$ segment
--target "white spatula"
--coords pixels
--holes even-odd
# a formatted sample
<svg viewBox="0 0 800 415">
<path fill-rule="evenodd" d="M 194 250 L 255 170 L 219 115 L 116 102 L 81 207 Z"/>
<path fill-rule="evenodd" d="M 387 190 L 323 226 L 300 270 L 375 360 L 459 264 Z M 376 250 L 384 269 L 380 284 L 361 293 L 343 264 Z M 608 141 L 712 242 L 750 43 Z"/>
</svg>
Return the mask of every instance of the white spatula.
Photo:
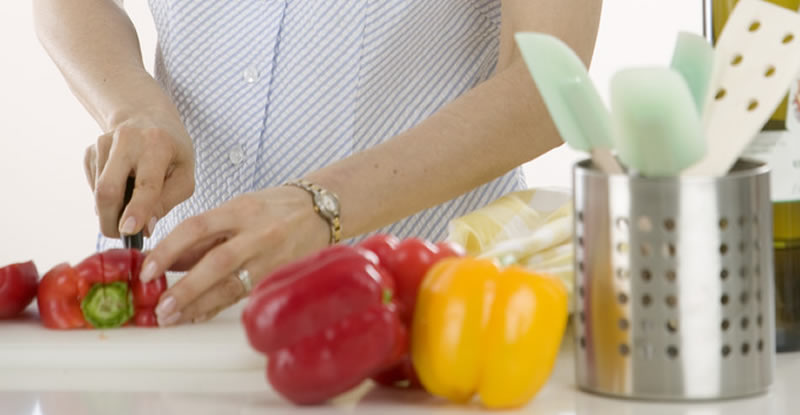
<svg viewBox="0 0 800 415">
<path fill-rule="evenodd" d="M 683 171 L 684 175 L 702 175 L 721 176 L 726 174 L 745 148 L 767 121 L 785 95 L 792 80 L 800 68 L 800 14 L 760 0 L 741 0 L 732 13 L 717 43 L 711 81 L 703 112 L 703 122 L 705 135 L 708 142 L 706 155 L 697 163 Z"/>
</svg>

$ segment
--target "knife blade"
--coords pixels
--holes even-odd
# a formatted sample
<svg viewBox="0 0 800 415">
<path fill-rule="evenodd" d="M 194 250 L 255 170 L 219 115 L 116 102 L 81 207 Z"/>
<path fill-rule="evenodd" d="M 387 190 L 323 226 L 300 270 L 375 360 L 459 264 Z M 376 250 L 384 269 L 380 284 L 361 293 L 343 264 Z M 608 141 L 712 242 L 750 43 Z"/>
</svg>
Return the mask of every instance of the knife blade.
<svg viewBox="0 0 800 415">
<path fill-rule="evenodd" d="M 123 246 L 127 249 L 136 249 L 141 251 L 143 248 L 143 231 L 141 231 L 132 235 L 121 235 Z M 132 197 L 135 185 L 135 177 L 128 177 L 124 197 L 123 206 L 120 212 L 120 220 L 124 211 Z"/>
</svg>

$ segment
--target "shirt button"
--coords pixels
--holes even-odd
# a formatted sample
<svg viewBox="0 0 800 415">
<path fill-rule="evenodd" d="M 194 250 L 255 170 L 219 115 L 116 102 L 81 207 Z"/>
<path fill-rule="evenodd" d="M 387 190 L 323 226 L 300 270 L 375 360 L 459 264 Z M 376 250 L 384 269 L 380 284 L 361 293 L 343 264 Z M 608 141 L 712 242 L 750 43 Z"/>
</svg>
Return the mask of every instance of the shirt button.
<svg viewBox="0 0 800 415">
<path fill-rule="evenodd" d="M 244 157 L 244 152 L 241 148 L 237 146 L 237 147 L 231 150 L 228 155 L 229 159 L 230 160 L 232 164 L 237 165 L 241 163 L 243 161 Z"/>
<path fill-rule="evenodd" d="M 258 69 L 254 66 L 252 66 L 245 69 L 242 74 L 244 81 L 251 84 L 256 82 L 259 79 L 260 75 Z"/>
</svg>

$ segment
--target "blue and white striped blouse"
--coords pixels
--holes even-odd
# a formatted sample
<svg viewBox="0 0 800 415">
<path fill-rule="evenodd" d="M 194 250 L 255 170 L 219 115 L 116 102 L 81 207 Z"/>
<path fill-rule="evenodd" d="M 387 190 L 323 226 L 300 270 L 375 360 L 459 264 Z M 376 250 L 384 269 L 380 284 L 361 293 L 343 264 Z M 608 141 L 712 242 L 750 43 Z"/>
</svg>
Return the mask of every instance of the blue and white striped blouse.
<svg viewBox="0 0 800 415">
<path fill-rule="evenodd" d="M 196 193 L 160 221 L 153 238 L 147 242 L 149 248 L 185 218 L 213 208 L 239 194 L 283 183 L 388 139 L 420 123 L 450 101 L 490 77 L 496 65 L 499 39 L 500 0 L 149 0 L 158 34 L 155 76 L 174 101 L 196 146 Z M 520 168 L 452 201 L 418 213 L 382 230 L 402 237 L 418 236 L 436 240 L 445 238 L 448 221 L 482 206 L 504 194 L 526 186 Z M 118 246 L 118 241 L 101 238 L 99 249 Z"/>
</svg>

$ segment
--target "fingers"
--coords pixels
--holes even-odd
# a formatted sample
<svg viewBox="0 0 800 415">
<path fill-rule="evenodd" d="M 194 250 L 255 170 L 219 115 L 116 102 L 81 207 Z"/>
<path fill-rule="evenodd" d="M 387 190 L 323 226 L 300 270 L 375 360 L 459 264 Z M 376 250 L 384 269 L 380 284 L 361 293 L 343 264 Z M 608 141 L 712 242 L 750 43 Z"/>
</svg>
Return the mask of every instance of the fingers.
<svg viewBox="0 0 800 415">
<path fill-rule="evenodd" d="M 238 270 L 248 270 L 253 284 L 279 266 L 327 245 L 327 233 L 321 232 L 318 217 L 309 206 L 306 194 L 281 187 L 240 196 L 207 213 L 188 219 L 179 225 L 146 256 L 139 279 L 145 282 L 169 269 L 188 269 L 189 273 L 164 293 L 156 310 L 160 325 L 169 325 L 181 322 L 205 320 L 243 296 L 243 286 L 236 276 Z"/>
<path fill-rule="evenodd" d="M 238 251 L 256 247 L 250 255 L 243 255 L 251 258 L 231 268 L 231 272 L 227 274 L 218 274 L 215 281 L 206 290 L 202 291 L 206 285 L 196 284 L 196 277 L 202 273 L 192 273 L 188 274 L 162 297 L 162 304 L 167 297 L 173 297 L 172 304 L 176 306 L 172 312 L 178 316 L 162 312 L 159 316 L 159 325 L 164 326 L 189 322 L 199 323 L 209 320 L 221 311 L 248 295 L 243 282 L 236 276 L 240 270 L 247 270 L 251 278 L 250 285 L 254 285 L 262 278 L 274 270 L 290 261 L 291 257 L 290 250 L 280 243 L 271 244 L 265 241 L 264 235 L 271 232 L 267 232 L 260 235 L 256 233 L 238 237 L 235 241 L 225 243 L 234 250 Z M 204 265 L 204 261 L 199 261 L 195 270 Z M 270 255 L 262 255 L 267 251 Z M 179 304 L 187 304 L 181 308 Z"/>
<path fill-rule="evenodd" d="M 96 204 L 99 215 L 101 232 L 108 237 L 119 237 L 119 215 L 122 207 L 126 182 L 133 170 L 131 158 L 135 156 L 129 154 L 129 150 L 124 143 L 112 145 L 106 161 L 101 165 L 102 158 L 101 154 L 103 153 L 98 139 L 98 171 L 100 171 L 96 184 L 95 194 Z"/>
<path fill-rule="evenodd" d="M 125 121 L 112 132 L 99 137 L 95 145 L 85 151 L 84 169 L 90 186 L 95 194 L 95 206 L 99 217 L 101 232 L 108 237 L 117 237 L 121 234 L 134 234 L 144 229 L 145 235 L 151 235 L 157 220 L 194 193 L 194 155 L 190 138 L 180 120 L 155 114 L 142 113 Z M 121 212 L 126 181 L 131 175 L 136 178 L 134 191 L 125 212 Z"/>
<path fill-rule="evenodd" d="M 84 171 L 88 182 L 93 192 L 95 189 L 97 180 L 103 169 L 111 146 L 112 138 L 110 134 L 105 134 L 100 136 L 99 136 L 95 144 L 90 145 L 86 150 L 84 156 Z"/>
<path fill-rule="evenodd" d="M 177 205 L 190 197 L 193 193 L 195 188 L 194 173 L 194 165 L 192 161 L 190 163 L 178 165 L 170 165 L 167 171 L 165 183 L 163 187 L 161 198 L 161 204 L 166 212 L 170 210 Z"/>
<path fill-rule="evenodd" d="M 255 256 L 236 267 L 232 274 L 224 276 L 180 310 L 171 316 L 159 317 L 159 326 L 166 326 L 184 323 L 201 323 L 209 320 L 226 308 L 236 303 L 249 294 L 246 290 L 243 282 L 238 278 L 237 273 L 241 270 L 247 270 L 251 278 L 251 286 L 256 283 L 259 277 L 266 275 L 270 272 L 288 261 L 287 253 L 279 249 L 270 249 L 271 255 Z M 242 244 L 254 247 L 255 238 Z M 183 278 L 188 282 L 188 278 Z"/>
<path fill-rule="evenodd" d="M 101 232 L 109 237 L 117 237 L 121 234 L 129 235 L 144 230 L 147 235 L 151 234 L 158 219 L 193 193 L 194 183 L 193 160 L 178 160 L 183 164 L 174 165 L 177 156 L 170 143 L 172 139 L 168 132 L 158 128 L 118 128 L 113 135 L 107 134 L 99 138 L 93 150 L 87 151 L 86 169 L 91 171 L 91 159 L 94 158 L 96 208 L 100 217 Z M 136 176 L 135 186 L 131 200 L 124 212 L 121 212 L 126 181 L 130 175 Z"/>
<path fill-rule="evenodd" d="M 181 309 L 191 303 L 203 293 L 208 290 L 218 282 L 221 277 L 234 274 L 248 259 L 249 252 L 255 249 L 246 242 L 246 238 L 240 237 L 233 239 L 210 250 L 185 277 L 168 290 L 173 297 L 175 297 L 177 308 Z"/>
<path fill-rule="evenodd" d="M 139 211 L 143 206 L 144 214 L 136 214 L 138 224 L 140 220 L 146 220 L 145 235 L 151 236 L 157 223 L 157 221 L 173 208 L 187 199 L 193 194 L 195 186 L 194 178 L 193 165 L 177 167 L 169 163 L 166 173 L 166 177 L 162 178 L 162 186 L 158 195 L 158 199 L 152 202 L 130 202 Z M 126 220 L 127 213 L 123 215 L 123 221 Z M 134 200 L 136 200 L 136 190 L 134 193 Z M 139 181 L 139 177 L 137 173 L 137 184 Z"/>
<path fill-rule="evenodd" d="M 244 285 L 235 275 L 231 275 L 217 282 L 216 284 L 202 294 L 180 312 L 180 316 L 177 322 L 178 324 L 191 322 L 198 323 L 208 321 L 220 312 L 231 305 L 235 304 L 247 295 Z M 175 323 L 164 320 L 160 325 L 167 326 Z"/>
<path fill-rule="evenodd" d="M 172 271 L 187 271 L 197 264 L 202 257 L 215 246 L 222 244 L 229 239 L 227 236 L 222 236 L 214 239 L 209 239 L 195 244 L 180 256 L 169 268 Z"/>
<path fill-rule="evenodd" d="M 99 181 L 100 176 L 104 170 L 113 144 L 113 132 L 99 136 L 95 146 L 96 159 L 95 162 L 96 167 L 95 172 L 95 184 Z"/>
<path fill-rule="evenodd" d="M 136 233 L 143 228 L 148 235 L 152 234 L 157 221 L 178 204 L 190 197 L 194 190 L 194 164 L 193 159 L 184 160 L 176 159 L 177 154 L 164 148 L 162 144 L 172 141 L 171 137 L 164 130 L 156 129 L 148 129 L 143 132 L 141 137 L 140 150 L 143 156 L 139 159 L 135 170 L 136 184 L 132 198 L 120 221 L 120 232 L 124 234 Z"/>
<path fill-rule="evenodd" d="M 85 150 L 84 159 L 84 170 L 88 184 L 93 192 L 95 191 L 96 173 L 97 170 L 96 163 L 97 156 L 96 151 L 96 145 L 92 144 Z"/>
<path fill-rule="evenodd" d="M 190 257 L 205 256 L 206 252 L 196 249 L 200 247 L 207 247 L 212 250 L 216 249 L 211 241 L 225 240 L 227 235 L 231 233 L 236 216 L 229 214 L 225 208 L 218 208 L 203 214 L 189 218 L 178 225 L 148 254 L 143 263 L 140 277 L 143 282 L 148 282 L 158 275 L 172 269 L 174 264 L 185 258 L 188 253 Z"/>
<path fill-rule="evenodd" d="M 141 159 L 135 173 L 135 185 L 131 200 L 120 218 L 119 227 L 120 233 L 125 235 L 134 234 L 145 228 L 147 233 L 151 233 L 154 226 L 151 222 L 162 216 L 166 211 L 162 204 L 161 197 L 167 168 L 170 162 L 169 154 L 162 152 L 157 152 L 145 158 Z"/>
<path fill-rule="evenodd" d="M 236 276 L 232 278 L 236 281 L 224 283 L 248 262 L 250 256 L 254 256 L 256 252 L 251 241 L 245 237 L 238 237 L 213 248 L 194 266 L 190 272 L 163 294 L 159 305 L 156 310 L 159 321 L 166 325 L 180 321 L 191 321 L 201 313 L 205 314 L 217 307 L 221 308 L 231 304 L 233 300 L 240 298 L 244 293 L 243 285 Z M 238 288 L 233 282 L 238 283 Z"/>
</svg>

